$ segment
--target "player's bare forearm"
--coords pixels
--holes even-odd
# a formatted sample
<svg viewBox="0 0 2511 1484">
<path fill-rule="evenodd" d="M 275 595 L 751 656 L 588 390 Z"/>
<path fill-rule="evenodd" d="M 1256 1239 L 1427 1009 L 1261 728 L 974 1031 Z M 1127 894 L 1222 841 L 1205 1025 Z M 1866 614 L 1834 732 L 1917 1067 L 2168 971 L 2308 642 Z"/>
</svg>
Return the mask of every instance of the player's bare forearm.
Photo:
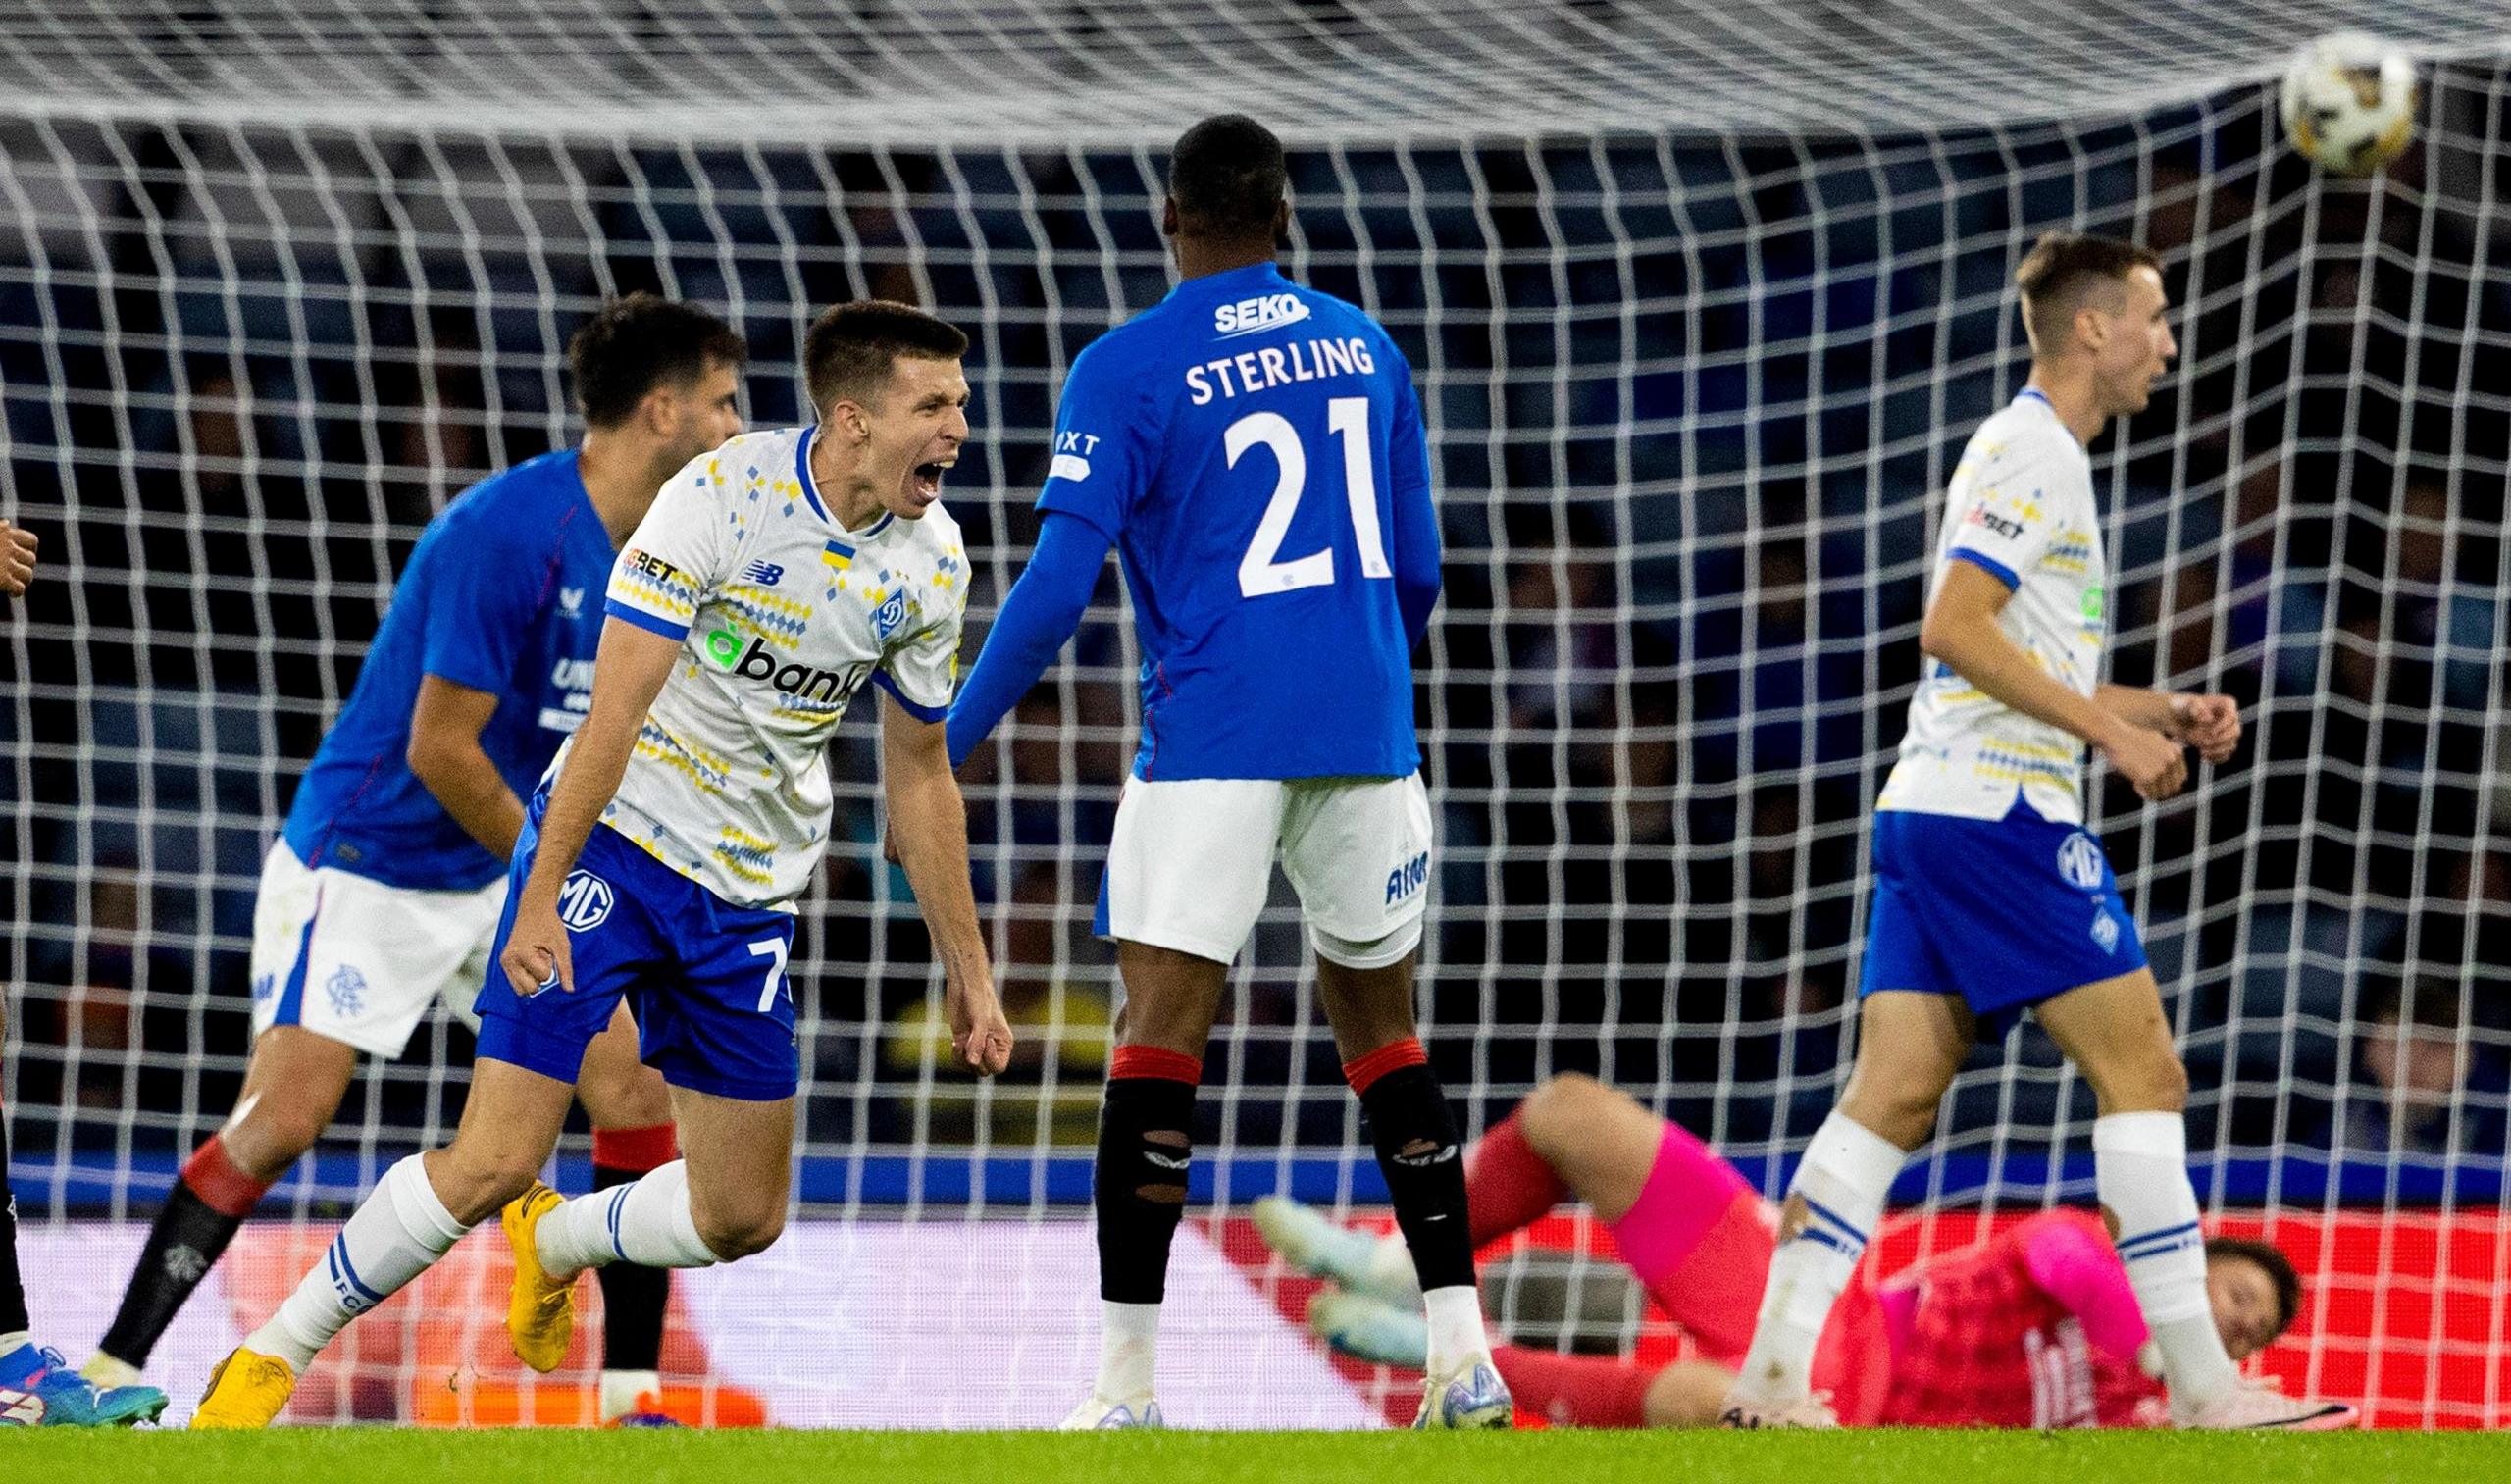
<svg viewBox="0 0 2511 1484">
<path fill-rule="evenodd" d="M 891 814 L 891 835 L 945 970 L 945 997 L 954 1054 L 961 1064 L 984 1075 L 999 1072 L 1008 1064 L 1013 1040 L 993 984 L 985 940 L 977 921 L 970 883 L 964 805 L 951 768 L 945 725 L 918 721 L 898 706 L 883 708 L 883 774 Z"/>
<path fill-rule="evenodd" d="M 2167 735 L 2175 735 L 2179 722 L 2174 706 L 2178 697 L 2174 693 L 2150 689 L 2104 683 L 2096 689 L 2095 699 L 2101 706 L 2129 724 Z"/>
<path fill-rule="evenodd" d="M 975 910 L 971 884 L 964 803 L 950 766 L 943 724 L 919 722 L 895 705 L 885 706 L 882 725 L 883 770 L 893 841 L 946 971 L 954 979 L 990 981 L 990 960 Z"/>
<path fill-rule="evenodd" d="M 526 816 L 524 805 L 504 781 L 475 739 L 466 746 L 432 754 L 424 767 L 413 757 L 413 772 L 455 823 L 500 860 L 510 856 Z"/>
<path fill-rule="evenodd" d="M 2124 724 L 2121 717 L 2049 675 L 2005 634 L 1996 617 L 2005 591 L 1995 578 L 1966 562 L 1953 562 L 1922 629 L 1921 648 L 1993 700 L 2026 716 L 2063 729 L 2096 745 L 2109 745 Z"/>
<path fill-rule="evenodd" d="M 523 891 L 532 902 L 552 902 L 603 812 L 616 793 L 637 738 L 680 649 L 679 641 L 614 618 L 606 622 L 596 658 L 589 712 L 577 732 L 543 811 L 533 871 Z"/>
<path fill-rule="evenodd" d="M 509 857 L 524 821 L 524 807 L 478 741 L 498 703 L 498 696 L 429 675 L 422 678 L 412 717 L 406 760 L 413 773 L 458 825 L 499 859 Z"/>
</svg>

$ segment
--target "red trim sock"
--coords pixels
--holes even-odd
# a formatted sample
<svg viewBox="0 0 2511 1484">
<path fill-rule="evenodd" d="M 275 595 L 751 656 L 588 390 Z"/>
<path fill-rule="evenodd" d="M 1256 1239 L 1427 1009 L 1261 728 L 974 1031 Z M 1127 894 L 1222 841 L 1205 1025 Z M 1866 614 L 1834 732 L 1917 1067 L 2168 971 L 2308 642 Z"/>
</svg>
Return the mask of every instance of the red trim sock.
<svg viewBox="0 0 2511 1484">
<path fill-rule="evenodd" d="M 1108 1080 L 1147 1078 L 1185 1083 L 1190 1086 L 1200 1086 L 1202 1062 L 1199 1058 L 1157 1047 L 1139 1045 L 1121 1045 L 1113 1048 L 1108 1068 Z"/>
<path fill-rule="evenodd" d="M 196 1150 L 180 1169 L 180 1178 L 210 1209 L 228 1217 L 240 1218 L 248 1215 L 274 1182 L 254 1179 L 235 1164 L 226 1152 L 219 1137 L 214 1134 Z"/>
<path fill-rule="evenodd" d="M 1518 1409 L 1563 1427 L 1637 1429 L 1647 1426 L 1646 1396 L 1658 1372 L 1614 1356 L 1568 1355 L 1503 1345 L 1493 1348 L 1495 1366 L 1511 1391 Z"/>
<path fill-rule="evenodd" d="M 667 1122 L 640 1128 L 614 1129 L 595 1128 L 591 1134 L 591 1156 L 594 1166 L 640 1176 L 679 1158 L 675 1125 Z"/>
<path fill-rule="evenodd" d="M 1569 1198 L 1564 1181 L 1525 1139 L 1520 1108 L 1487 1131 L 1469 1154 L 1465 1175 L 1472 1242 L 1476 1249 L 1522 1229 Z"/>
<path fill-rule="evenodd" d="M 1344 1075 L 1355 1094 L 1365 1097 L 1371 1086 L 1389 1074 L 1405 1067 L 1427 1065 L 1426 1053 L 1417 1038 L 1408 1037 L 1380 1048 L 1343 1064 Z"/>
</svg>

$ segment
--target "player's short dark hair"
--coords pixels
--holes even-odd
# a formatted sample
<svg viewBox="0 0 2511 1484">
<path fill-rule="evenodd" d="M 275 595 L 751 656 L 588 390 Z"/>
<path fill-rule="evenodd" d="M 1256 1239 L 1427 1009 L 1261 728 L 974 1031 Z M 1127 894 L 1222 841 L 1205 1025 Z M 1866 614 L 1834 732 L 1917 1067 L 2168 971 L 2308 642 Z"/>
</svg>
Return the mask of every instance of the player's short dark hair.
<svg viewBox="0 0 2511 1484">
<path fill-rule="evenodd" d="M 2288 1257 L 2273 1245 L 2262 1241 L 2219 1236 L 2207 1240 L 2204 1250 L 2209 1260 L 2230 1258 L 2248 1261 L 2266 1273 L 2275 1289 L 2278 1306 L 2278 1319 L 2275 1334 L 2281 1335 L 2298 1315 L 2302 1294 L 2301 1282 L 2297 1271 Z"/>
<path fill-rule="evenodd" d="M 2018 267 L 2015 279 L 2035 331 L 2044 333 L 2071 319 L 2088 290 L 2107 283 L 2122 282 L 2139 266 L 2162 270 L 2162 258 L 2152 249 L 2134 242 L 2088 233 L 2052 231 L 2043 234 Z"/>
<path fill-rule="evenodd" d="M 837 305 L 823 312 L 812 324 L 803 342 L 803 368 L 806 386 L 815 410 L 824 410 L 840 400 L 872 401 L 885 388 L 897 358 L 955 360 L 963 357 L 969 345 L 967 334 L 948 323 L 912 306 L 885 300 L 860 300 Z"/>
<path fill-rule="evenodd" d="M 639 291 L 606 304 L 574 333 L 567 350 L 578 408 L 591 427 L 612 427 L 626 420 L 656 386 L 692 382 L 713 365 L 743 366 L 747 352 L 743 338 L 725 322 L 698 306 Z"/>
<path fill-rule="evenodd" d="M 1173 146 L 1168 190 L 1176 206 L 1179 230 L 1189 235 L 1233 238 L 1270 235 L 1288 184 L 1285 155 L 1278 136 L 1258 122 L 1242 114 L 1209 117 L 1189 128 Z"/>
</svg>

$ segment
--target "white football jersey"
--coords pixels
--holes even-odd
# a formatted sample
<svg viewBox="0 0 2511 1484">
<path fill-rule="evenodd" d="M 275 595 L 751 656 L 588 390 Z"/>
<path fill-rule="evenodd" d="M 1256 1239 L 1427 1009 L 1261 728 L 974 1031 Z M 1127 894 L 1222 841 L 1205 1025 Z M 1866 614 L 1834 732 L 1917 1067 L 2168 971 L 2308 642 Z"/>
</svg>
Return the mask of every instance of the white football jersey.
<svg viewBox="0 0 2511 1484">
<path fill-rule="evenodd" d="M 656 697 L 602 822 L 729 903 L 785 908 L 806 889 L 824 853 L 833 803 L 825 751 L 854 693 L 869 679 L 920 719 L 941 721 L 951 698 L 967 589 L 958 524 L 936 504 L 918 521 L 884 515 L 860 532 L 842 529 L 827 510 L 808 474 L 811 429 L 743 435 L 693 461 L 665 485 L 612 570 L 607 614 L 684 641 L 683 655 Z"/>
<path fill-rule="evenodd" d="M 2087 453 L 2040 392 L 2027 388 L 1976 431 L 1953 476 L 1931 582 L 1940 585 L 1950 561 L 1967 560 L 1996 576 L 2014 594 L 1999 616 L 2003 632 L 2048 674 L 2087 697 L 2097 689 L 2106 638 L 2107 573 Z M 2002 819 L 2020 796 L 2048 820 L 2082 822 L 2081 768 L 2084 743 L 2071 733 L 2018 713 L 1970 685 L 1940 661 L 1930 660 L 1912 703 L 1906 737 L 1877 807 L 1983 819 Z"/>
</svg>

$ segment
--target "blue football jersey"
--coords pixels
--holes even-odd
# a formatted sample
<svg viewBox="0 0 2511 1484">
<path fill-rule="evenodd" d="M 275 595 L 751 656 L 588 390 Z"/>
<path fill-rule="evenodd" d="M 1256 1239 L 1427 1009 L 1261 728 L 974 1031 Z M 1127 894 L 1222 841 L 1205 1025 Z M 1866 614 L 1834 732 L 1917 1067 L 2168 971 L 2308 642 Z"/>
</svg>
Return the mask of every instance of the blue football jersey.
<svg viewBox="0 0 2511 1484">
<path fill-rule="evenodd" d="M 301 781 L 283 831 L 289 845 L 310 866 L 338 868 L 396 887 L 420 890 L 471 890 L 497 879 L 506 865 L 457 825 L 406 764 L 412 714 L 423 676 L 431 675 L 500 698 L 479 742 L 508 786 L 527 798 L 557 749 L 586 714 L 614 547 L 582 483 L 574 450 L 536 458 L 471 487 L 431 523 L 413 551 L 350 696 Z"/>
<path fill-rule="evenodd" d="M 1115 540 L 1130 588 L 1142 649 L 1142 736 L 1134 772 L 1145 779 L 1408 776 L 1418 766 L 1409 650 L 1393 574 L 1427 569 L 1434 588 L 1438 554 L 1426 438 L 1409 368 L 1382 328 L 1354 306 L 1292 281 L 1269 263 L 1185 281 L 1163 301 L 1094 342 L 1076 359 L 1063 389 L 1050 472 L 1037 506 L 1085 518 Z"/>
</svg>

